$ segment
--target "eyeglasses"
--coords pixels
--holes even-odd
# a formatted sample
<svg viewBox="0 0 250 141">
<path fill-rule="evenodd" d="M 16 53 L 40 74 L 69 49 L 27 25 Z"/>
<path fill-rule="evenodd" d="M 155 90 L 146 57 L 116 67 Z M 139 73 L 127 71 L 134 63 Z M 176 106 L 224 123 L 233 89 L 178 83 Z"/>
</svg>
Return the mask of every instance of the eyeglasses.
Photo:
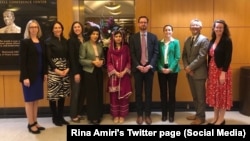
<svg viewBox="0 0 250 141">
<path fill-rule="evenodd" d="M 147 24 L 147 22 L 138 22 L 141 24 Z"/>
<path fill-rule="evenodd" d="M 31 29 L 38 28 L 38 26 L 30 26 L 29 28 Z"/>
</svg>

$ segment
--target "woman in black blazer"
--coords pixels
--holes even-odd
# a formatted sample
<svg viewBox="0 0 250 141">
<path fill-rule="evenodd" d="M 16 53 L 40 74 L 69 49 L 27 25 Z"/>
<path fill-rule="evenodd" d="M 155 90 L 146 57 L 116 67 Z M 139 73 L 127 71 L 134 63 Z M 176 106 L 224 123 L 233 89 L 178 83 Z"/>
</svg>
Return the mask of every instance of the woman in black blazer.
<svg viewBox="0 0 250 141">
<path fill-rule="evenodd" d="M 83 87 L 83 73 L 82 66 L 79 61 L 79 50 L 80 46 L 84 43 L 83 26 L 79 21 L 76 21 L 72 23 L 71 29 L 69 35 L 70 38 L 68 40 L 69 51 L 70 71 L 71 94 L 70 105 L 70 113 L 71 121 L 74 122 L 79 123 L 80 121 L 83 117 L 81 116 L 85 99 L 85 95 L 82 85 Z"/>
<path fill-rule="evenodd" d="M 69 96 L 70 94 L 70 88 L 69 67 L 69 56 L 68 49 L 67 40 L 63 35 L 64 28 L 61 22 L 57 21 L 56 21 L 52 24 L 51 29 L 51 36 L 49 37 L 45 40 L 46 52 L 46 56 L 48 64 L 47 95 L 47 99 L 49 100 L 49 104 L 52 114 L 52 122 L 57 126 L 67 125 L 70 123 L 64 119 L 64 110 L 65 98 Z"/>
<path fill-rule="evenodd" d="M 206 97 L 206 102 L 209 106 L 214 108 L 214 115 L 213 120 L 208 124 L 222 125 L 226 124 L 225 123 L 225 119 L 224 118 L 226 110 L 230 110 L 232 106 L 232 73 L 230 67 L 230 65 L 232 57 L 232 41 L 230 37 L 230 31 L 229 33 L 228 25 L 222 20 L 216 20 L 213 25 L 212 34 L 212 38 L 209 45 L 208 62 L 209 69 L 208 74 L 207 88 Z"/>
<path fill-rule="evenodd" d="M 39 23 L 35 20 L 31 20 L 27 23 L 26 28 L 24 34 L 24 39 L 21 40 L 20 47 L 20 82 L 22 83 L 22 87 L 24 96 L 25 106 L 26 115 L 28 119 L 28 129 L 31 133 L 35 134 L 39 134 L 40 130 L 44 130 L 45 128 L 41 126 L 37 123 L 38 104 L 38 100 L 43 99 L 43 82 L 46 77 L 46 67 L 44 58 L 44 48 L 43 41 L 39 40 L 42 34 L 41 29 Z"/>
</svg>

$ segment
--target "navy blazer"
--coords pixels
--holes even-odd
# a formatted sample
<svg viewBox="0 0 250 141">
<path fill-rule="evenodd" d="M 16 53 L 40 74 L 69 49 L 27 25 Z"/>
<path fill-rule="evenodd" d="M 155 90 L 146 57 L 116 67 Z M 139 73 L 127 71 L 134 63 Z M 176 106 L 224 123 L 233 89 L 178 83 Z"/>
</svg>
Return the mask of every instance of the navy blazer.
<svg viewBox="0 0 250 141">
<path fill-rule="evenodd" d="M 138 32 L 130 37 L 130 43 L 129 41 L 132 63 L 132 71 L 136 71 L 137 70 L 136 67 L 140 65 L 141 55 L 141 41 L 140 32 Z M 153 33 L 147 32 L 147 42 L 148 60 L 148 65 L 151 65 L 153 68 L 150 70 L 155 71 L 157 63 L 157 58 L 159 53 L 158 48 L 158 41 L 157 37 Z"/>
<path fill-rule="evenodd" d="M 24 79 L 29 79 L 31 84 L 35 81 L 38 76 L 39 68 L 38 66 L 39 62 L 39 58 L 37 49 L 35 45 L 31 39 L 22 39 L 20 43 L 19 55 L 20 63 L 20 77 L 19 81 L 22 82 L 23 82 Z M 45 49 L 44 42 L 41 40 L 39 40 L 39 42 L 42 48 L 42 66 L 43 70 L 42 75 L 47 74 L 47 70 L 45 58 Z"/>
<path fill-rule="evenodd" d="M 221 68 L 223 70 L 221 71 L 227 72 L 229 68 L 231 62 L 232 54 L 232 40 L 229 38 L 221 38 L 221 39 L 218 44 L 214 51 L 214 57 L 217 68 Z M 215 41 L 210 41 L 209 47 L 209 51 L 210 50 L 214 42 Z M 210 54 L 208 57 L 208 63 L 210 62 L 211 58 Z"/>
</svg>

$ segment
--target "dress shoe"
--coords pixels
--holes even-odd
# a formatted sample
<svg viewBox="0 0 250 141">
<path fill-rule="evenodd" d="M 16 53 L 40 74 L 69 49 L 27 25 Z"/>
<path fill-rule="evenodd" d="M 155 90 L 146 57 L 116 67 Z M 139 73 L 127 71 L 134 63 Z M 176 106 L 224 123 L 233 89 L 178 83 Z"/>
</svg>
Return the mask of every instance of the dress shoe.
<svg viewBox="0 0 250 141">
<path fill-rule="evenodd" d="M 142 116 L 138 116 L 136 121 L 138 125 L 141 125 L 143 122 L 143 117 Z"/>
<path fill-rule="evenodd" d="M 223 122 L 219 125 L 225 125 L 225 120 L 223 120 Z"/>
<path fill-rule="evenodd" d="M 214 125 L 216 123 L 209 123 L 206 125 Z"/>
<path fill-rule="evenodd" d="M 60 120 L 61 124 L 68 125 L 69 125 L 69 122 L 68 122 L 63 118 Z"/>
<path fill-rule="evenodd" d="M 169 117 L 169 121 L 170 123 L 174 122 L 174 117 Z"/>
<path fill-rule="evenodd" d="M 57 126 L 62 126 L 62 123 L 57 119 L 59 118 L 52 117 L 52 122 Z"/>
<path fill-rule="evenodd" d="M 192 116 L 187 116 L 186 119 L 189 120 L 195 120 L 196 119 L 196 115 L 190 115 Z"/>
<path fill-rule="evenodd" d="M 210 122 L 206 125 L 213 125 L 217 122 L 215 121 L 214 122 Z"/>
<path fill-rule="evenodd" d="M 162 116 L 162 121 L 165 122 L 167 120 L 167 116 Z"/>
<path fill-rule="evenodd" d="M 151 117 L 149 116 L 148 115 L 145 119 L 146 124 L 149 125 L 152 123 Z"/>
<path fill-rule="evenodd" d="M 57 121 L 53 121 L 53 123 L 57 126 L 62 126 L 63 124 L 61 122 Z"/>
<path fill-rule="evenodd" d="M 28 126 L 27 126 L 30 133 L 36 134 L 40 134 L 40 131 L 37 127 L 37 130 L 32 130 L 32 127 L 36 126 L 36 123 L 32 123 L 34 124 L 28 124 Z"/>
<path fill-rule="evenodd" d="M 40 130 L 45 130 L 45 127 L 39 126 L 37 122 L 37 121 L 33 124 L 37 124 L 36 125 L 39 131 Z"/>
<path fill-rule="evenodd" d="M 216 125 L 225 125 L 225 120 L 224 120 L 219 124 L 213 124 Z"/>
<path fill-rule="evenodd" d="M 206 122 L 204 121 L 206 120 L 201 120 L 200 118 L 196 118 L 192 123 L 191 121 L 191 125 L 200 125 Z"/>
<path fill-rule="evenodd" d="M 90 123 L 94 125 L 100 125 L 100 120 L 91 120 Z"/>
</svg>

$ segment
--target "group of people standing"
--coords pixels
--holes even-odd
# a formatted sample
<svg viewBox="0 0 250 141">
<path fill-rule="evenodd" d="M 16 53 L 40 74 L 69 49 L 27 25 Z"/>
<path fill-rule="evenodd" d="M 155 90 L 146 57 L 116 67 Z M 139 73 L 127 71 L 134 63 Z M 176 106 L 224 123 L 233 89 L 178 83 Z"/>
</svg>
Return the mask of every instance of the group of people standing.
<svg viewBox="0 0 250 141">
<path fill-rule="evenodd" d="M 21 40 L 20 47 L 20 81 L 22 85 L 25 103 L 25 109 L 28 121 L 28 129 L 31 133 L 35 134 L 39 134 L 42 130 L 46 129 L 38 124 L 37 120 L 38 106 L 38 100 L 43 99 L 44 93 L 44 81 L 47 81 L 47 97 L 52 114 L 52 120 L 55 125 L 60 126 L 64 124 L 69 124 L 64 118 L 64 109 L 65 97 L 69 96 L 71 92 L 70 87 L 70 78 L 69 73 L 70 69 L 69 56 L 69 51 L 67 39 L 63 35 L 63 25 L 58 21 L 54 22 L 51 28 L 51 36 L 45 40 L 41 40 L 42 34 L 41 25 L 35 20 L 31 20 L 27 23 L 24 34 L 24 39 Z"/>
<path fill-rule="evenodd" d="M 90 27 L 88 30 L 88 37 L 83 34 L 84 26 L 78 21 L 72 23 L 71 29 L 69 35 L 69 39 L 66 39 L 63 34 L 64 28 L 61 22 L 57 21 L 54 22 L 51 27 L 51 35 L 45 40 L 42 39 L 42 31 L 39 23 L 35 20 L 29 20 L 24 33 L 24 39 L 21 40 L 20 47 L 20 81 L 22 85 L 25 103 L 25 109 L 28 122 L 28 129 L 32 134 L 37 134 L 46 129 L 37 122 L 38 106 L 38 101 L 44 98 L 44 81 L 47 81 L 47 97 L 52 115 L 52 122 L 57 126 L 67 125 L 70 123 L 64 119 L 64 108 L 65 98 L 69 96 L 71 97 L 70 106 L 70 113 L 71 121 L 78 123 L 83 117 L 81 116 L 85 99 L 87 103 L 86 110 L 87 117 L 90 123 L 95 125 L 100 123 L 103 115 L 103 71 L 102 67 L 106 62 L 109 69 L 110 81 L 108 85 L 111 101 L 111 114 L 116 117 L 117 122 L 123 122 L 125 117 L 128 113 L 129 105 L 129 96 L 132 92 L 132 88 L 130 80 L 130 61 L 128 45 L 124 40 L 123 32 L 118 31 L 112 35 L 112 46 L 109 52 L 109 59 L 105 60 L 102 44 L 99 42 L 101 37 L 100 29 L 97 27 Z"/>
<path fill-rule="evenodd" d="M 206 105 L 214 108 L 214 118 L 207 124 L 212 125 L 225 125 L 225 112 L 232 107 L 232 76 L 230 66 L 232 55 L 232 43 L 228 26 L 224 20 L 215 20 L 212 29 L 212 39 L 210 40 L 205 36 L 201 34 L 202 24 L 201 20 L 195 19 L 191 20 L 190 25 L 191 36 L 187 37 L 184 43 L 182 54 L 180 52 L 180 44 L 178 39 L 173 38 L 173 25 L 165 25 L 163 28 L 163 39 L 158 40 L 156 35 L 146 31 L 149 20 L 145 15 L 138 18 L 138 26 L 140 31 L 132 36 L 130 39 L 130 50 L 132 61 L 132 69 L 135 81 L 135 99 L 137 110 L 137 124 L 141 124 L 145 121 L 146 125 L 153 123 L 150 116 L 151 112 L 152 92 L 153 79 L 155 70 L 157 70 L 160 93 L 162 116 L 162 121 L 169 119 L 169 122 L 174 122 L 176 96 L 176 86 L 180 67 L 179 62 L 182 55 L 183 65 L 191 92 L 195 111 L 195 114 L 185 118 L 188 120 L 192 120 L 191 125 L 200 125 L 205 123 L 206 119 Z M 145 43 L 144 38 L 146 39 L 146 54 L 144 50 Z M 144 96 L 145 102 L 143 105 L 143 90 L 145 94 Z M 147 61 L 143 61 L 144 58 Z"/>
<path fill-rule="evenodd" d="M 110 114 L 112 115 L 114 123 L 123 123 L 129 112 L 129 98 L 132 93 L 131 77 L 134 76 L 135 88 L 135 98 L 137 117 L 136 121 L 140 126 L 144 122 L 148 125 L 152 123 L 151 114 L 153 80 L 155 71 L 157 71 L 159 84 L 162 114 L 162 121 L 174 122 L 176 96 L 176 89 L 178 74 L 181 69 L 179 63 L 181 56 L 180 45 L 179 40 L 173 37 L 173 25 L 165 25 L 163 28 L 163 38 L 158 40 L 156 35 L 147 31 L 149 20 L 145 15 L 138 18 L 139 32 L 131 36 L 127 42 L 124 34 L 121 30 L 113 31 L 107 56 L 104 55 L 102 44 L 100 41 L 101 35 L 100 29 L 94 26 L 89 28 L 86 38 L 83 33 L 84 28 L 81 23 L 77 21 L 72 24 L 68 41 L 63 34 L 64 28 L 61 22 L 57 21 L 52 24 L 51 29 L 51 36 L 45 40 L 41 40 L 42 32 L 39 23 L 35 20 L 31 20 L 27 23 L 24 35 L 20 45 L 20 81 L 22 85 L 25 103 L 25 109 L 28 121 L 28 130 L 32 133 L 37 134 L 46 129 L 37 122 L 38 104 L 38 100 L 43 99 L 43 87 L 44 81 L 47 81 L 47 97 L 52 114 L 52 122 L 57 126 L 66 125 L 70 123 L 64 119 L 64 108 L 65 98 L 71 96 L 70 107 L 70 113 L 71 121 L 78 123 L 82 118 L 81 114 L 84 102 L 86 98 L 86 110 L 87 118 L 91 124 L 97 125 L 101 122 L 103 114 L 103 66 L 106 65 L 108 78 L 107 87 L 107 91 L 110 95 Z M 194 102 L 195 114 L 186 118 L 194 121 L 190 124 L 197 125 L 205 123 L 205 117 L 206 104 L 214 108 L 214 119 L 208 124 L 225 124 L 224 116 L 226 111 L 232 107 L 232 82 L 230 66 L 232 55 L 232 43 L 229 30 L 227 24 L 222 20 L 216 20 L 213 25 L 212 30 L 212 39 L 210 40 L 201 34 L 202 24 L 200 20 L 195 19 L 190 22 L 190 30 L 192 35 L 185 40 L 182 55 L 183 64 Z"/>
</svg>

